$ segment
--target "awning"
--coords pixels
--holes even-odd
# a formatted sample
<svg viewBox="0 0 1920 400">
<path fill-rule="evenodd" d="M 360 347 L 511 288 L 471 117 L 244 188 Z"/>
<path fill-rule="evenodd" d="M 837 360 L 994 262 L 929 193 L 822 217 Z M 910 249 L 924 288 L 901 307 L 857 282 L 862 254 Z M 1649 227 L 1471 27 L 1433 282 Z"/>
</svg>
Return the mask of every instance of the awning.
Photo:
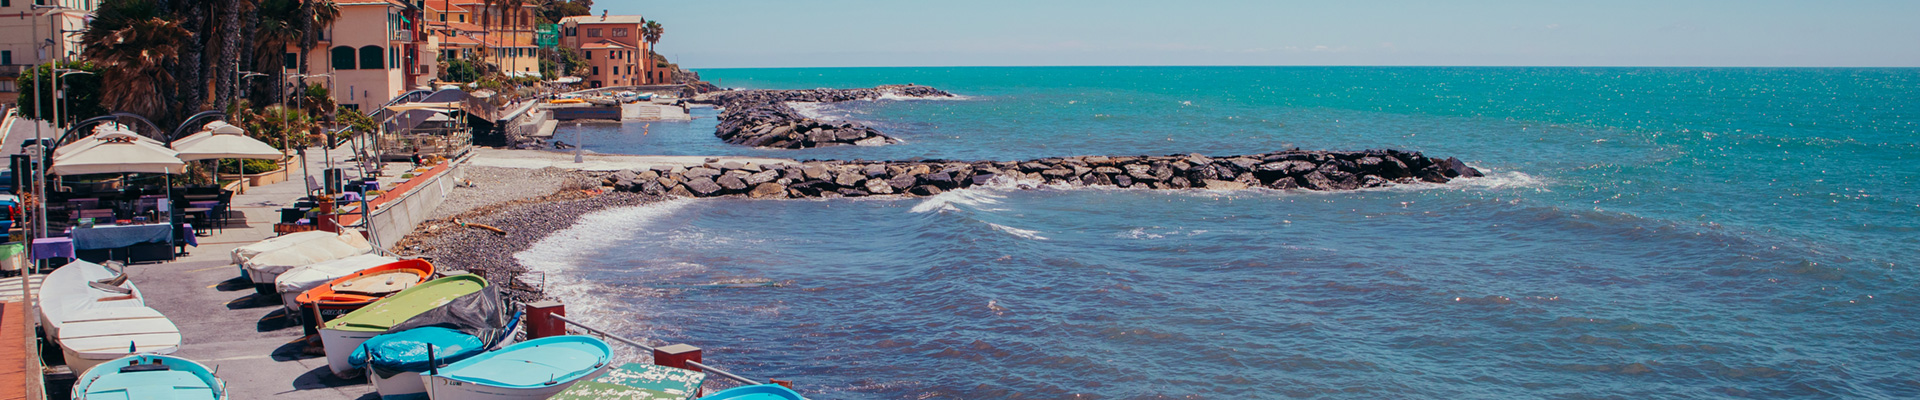
<svg viewBox="0 0 1920 400">
<path fill-rule="evenodd" d="M 72 175 L 118 173 L 154 173 L 177 174 L 185 172 L 185 163 L 177 157 L 177 152 L 131 132 L 120 131 L 96 134 L 83 139 L 78 143 L 63 146 L 65 155 L 56 155 L 50 171 L 60 175 Z"/>
</svg>

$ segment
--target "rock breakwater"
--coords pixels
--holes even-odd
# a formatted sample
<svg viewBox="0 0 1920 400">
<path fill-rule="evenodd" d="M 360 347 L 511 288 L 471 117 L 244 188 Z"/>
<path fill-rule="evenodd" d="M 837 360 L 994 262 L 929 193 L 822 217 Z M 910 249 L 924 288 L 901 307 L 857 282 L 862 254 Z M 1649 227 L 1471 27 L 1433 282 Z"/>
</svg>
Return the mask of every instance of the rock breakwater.
<svg viewBox="0 0 1920 400">
<path fill-rule="evenodd" d="M 723 108 L 715 134 L 728 143 L 759 147 L 793 149 L 847 145 L 881 145 L 900 142 L 872 128 L 853 123 L 826 121 L 806 117 L 786 103 L 793 102 L 836 102 L 879 99 L 890 95 L 908 97 L 953 97 L 948 93 L 931 87 L 912 85 L 893 85 L 861 89 L 766 90 L 742 90 L 707 93 L 696 98 L 696 102 L 714 104 Z"/>
<path fill-rule="evenodd" d="M 1421 182 L 1444 183 L 1456 178 L 1482 176 L 1481 172 L 1454 158 L 1441 159 L 1399 150 L 1374 150 L 1349 152 L 1293 150 L 1254 155 L 1211 157 L 1196 154 L 1159 156 L 1088 156 L 1049 158 L 1024 161 L 809 161 L 798 164 L 710 163 L 691 167 L 656 167 L 648 169 L 614 172 L 604 177 L 605 183 L 620 191 L 687 197 L 710 197 L 739 195 L 756 198 L 823 198 L 892 195 L 928 196 L 958 189 L 1001 182 L 1077 186 L 1112 186 L 1124 188 L 1173 189 L 1199 188 L 1229 190 L 1253 188 L 1296 189 L 1321 191 L 1348 190 Z"/>
</svg>

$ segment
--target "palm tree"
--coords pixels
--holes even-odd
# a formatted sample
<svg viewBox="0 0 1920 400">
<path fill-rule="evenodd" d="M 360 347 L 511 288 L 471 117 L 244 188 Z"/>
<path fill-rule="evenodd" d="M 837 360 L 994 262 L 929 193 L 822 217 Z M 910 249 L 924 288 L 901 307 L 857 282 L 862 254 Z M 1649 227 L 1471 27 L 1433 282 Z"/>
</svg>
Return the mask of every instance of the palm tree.
<svg viewBox="0 0 1920 400">
<path fill-rule="evenodd" d="M 217 54 L 218 66 L 212 73 L 216 76 L 214 107 L 218 109 L 226 109 L 237 96 L 239 63 L 241 54 L 240 47 L 244 0 L 222 0 L 220 8 L 219 45 Z"/>
<path fill-rule="evenodd" d="M 258 6 L 258 16 L 254 35 L 255 55 L 254 65 L 257 70 L 262 70 L 272 75 L 272 80 L 266 83 L 270 85 L 263 98 L 255 98 L 264 101 L 278 100 L 284 98 L 284 81 L 286 62 L 282 55 L 287 47 L 301 40 L 304 33 L 301 2 L 294 0 L 264 0 Z"/>
<path fill-rule="evenodd" d="M 115 83 L 102 88 L 103 105 L 109 109 L 153 117 L 167 116 L 171 109 L 175 80 L 169 68 L 178 63 L 182 47 L 190 40 L 191 32 L 162 15 L 152 3 L 141 1 L 124 1 L 109 7 L 105 5 L 96 11 L 94 20 L 82 36 L 86 45 L 83 56 L 97 64 L 104 73 L 102 81 Z"/>
<path fill-rule="evenodd" d="M 341 15 L 336 3 L 332 0 L 310 0 L 301 2 L 300 19 L 302 33 L 299 44 L 299 74 L 308 74 L 308 63 L 307 59 L 312 50 L 316 47 L 324 32 L 328 31 Z M 301 78 L 301 85 L 305 84 L 305 78 Z"/>
<path fill-rule="evenodd" d="M 646 71 L 645 79 L 650 83 L 657 83 L 655 82 L 650 82 L 653 76 L 652 72 L 655 65 L 653 47 L 659 41 L 664 32 L 663 27 L 656 21 L 647 21 L 641 30 L 642 37 L 648 44 L 648 50 L 645 59 L 644 71 Z"/>
</svg>

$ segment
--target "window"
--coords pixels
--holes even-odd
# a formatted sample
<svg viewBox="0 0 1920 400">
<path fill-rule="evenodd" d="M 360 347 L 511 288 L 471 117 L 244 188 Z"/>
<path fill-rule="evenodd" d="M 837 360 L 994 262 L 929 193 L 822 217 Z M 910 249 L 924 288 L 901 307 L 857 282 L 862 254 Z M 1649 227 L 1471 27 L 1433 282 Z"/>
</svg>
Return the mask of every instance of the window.
<svg viewBox="0 0 1920 400">
<path fill-rule="evenodd" d="M 613 75 L 620 75 L 620 67 L 618 66 L 611 66 L 611 71 Z"/>
<path fill-rule="evenodd" d="M 593 68 L 592 66 L 592 75 L 598 75 L 600 74 L 600 70 L 598 66 L 594 66 Z"/>
<path fill-rule="evenodd" d="M 351 70 L 356 69 L 355 56 L 355 49 L 347 46 L 337 46 L 330 50 L 331 65 L 334 70 Z"/>
<path fill-rule="evenodd" d="M 283 60 L 284 69 L 298 69 L 299 58 L 297 53 L 287 52 L 289 53 L 284 53 Z"/>
<path fill-rule="evenodd" d="M 5 51 L 0 51 L 0 65 L 13 65 L 12 57 L 12 53 L 9 49 Z"/>
<path fill-rule="evenodd" d="M 574 37 L 578 35 L 578 27 L 566 27 L 564 30 L 566 36 L 570 37 Z"/>
<path fill-rule="evenodd" d="M 447 22 L 447 14 L 445 13 L 440 13 L 439 16 L 439 21 L 442 22 Z"/>
<path fill-rule="evenodd" d="M 399 52 L 399 48 L 389 48 L 388 64 L 388 68 L 399 68 L 400 58 Z"/>
<path fill-rule="evenodd" d="M 592 60 L 594 52 L 590 50 L 589 51 L 585 51 L 585 59 L 588 60 Z"/>
<path fill-rule="evenodd" d="M 467 16 L 464 14 L 458 16 L 458 20 L 463 23 L 468 22 L 467 20 Z"/>
<path fill-rule="evenodd" d="M 0 81 L 0 92 L 12 93 L 18 91 L 17 84 L 15 81 Z"/>
<path fill-rule="evenodd" d="M 588 31 L 588 37 L 601 37 L 601 29 L 597 28 L 590 28 L 586 31 Z"/>
<path fill-rule="evenodd" d="M 386 64 L 385 55 L 383 49 L 378 46 L 369 45 L 359 48 L 359 69 L 383 69 Z"/>
<path fill-rule="evenodd" d="M 627 37 L 628 33 L 628 29 L 622 28 L 613 28 L 612 33 L 614 37 Z"/>
</svg>

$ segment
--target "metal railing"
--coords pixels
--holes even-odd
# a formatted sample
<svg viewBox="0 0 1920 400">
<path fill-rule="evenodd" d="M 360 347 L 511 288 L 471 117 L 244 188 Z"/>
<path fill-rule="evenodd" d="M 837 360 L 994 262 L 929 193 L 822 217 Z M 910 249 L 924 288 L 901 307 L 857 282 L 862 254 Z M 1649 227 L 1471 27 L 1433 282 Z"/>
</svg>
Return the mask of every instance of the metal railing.
<svg viewBox="0 0 1920 400">
<path fill-rule="evenodd" d="M 655 348 L 633 340 L 609 333 L 568 318 L 562 315 L 551 315 L 551 317 L 594 334 L 639 348 L 651 354 Z M 706 372 L 721 376 L 743 384 L 750 385 L 760 384 L 760 381 L 747 378 L 695 361 L 688 360 L 684 363 L 697 367 Z"/>
</svg>

